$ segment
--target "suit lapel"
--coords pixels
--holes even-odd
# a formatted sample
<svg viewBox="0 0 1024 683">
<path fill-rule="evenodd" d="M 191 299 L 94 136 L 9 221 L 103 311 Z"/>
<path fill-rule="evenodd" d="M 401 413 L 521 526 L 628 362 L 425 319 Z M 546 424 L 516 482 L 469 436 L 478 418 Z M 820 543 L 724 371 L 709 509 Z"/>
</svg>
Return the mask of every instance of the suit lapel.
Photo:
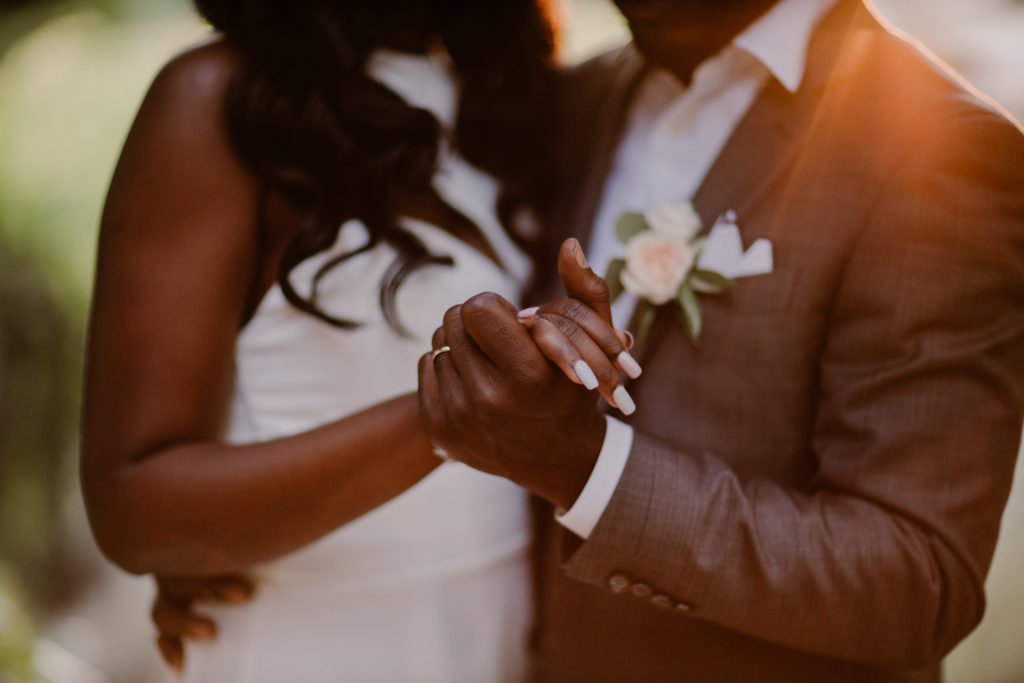
<svg viewBox="0 0 1024 683">
<path fill-rule="evenodd" d="M 627 121 L 631 100 L 636 88 L 642 79 L 644 61 L 632 43 L 608 57 L 615 60 L 605 96 L 601 100 L 595 113 L 581 112 L 583 116 L 593 115 L 593 123 L 587 128 L 592 131 L 592 136 L 582 141 L 579 161 L 586 160 L 582 165 L 582 174 L 573 203 L 575 209 L 568 236 L 575 237 L 586 247 L 588 243 L 604 189 L 605 181 L 610 170 Z"/>
<path fill-rule="evenodd" d="M 811 130 L 828 81 L 836 76 L 834 67 L 855 19 L 863 7 L 860 1 L 844 0 L 828 15 L 814 36 L 809 47 L 807 72 L 797 93 L 790 93 L 776 78 L 770 78 L 726 144 L 694 196 L 693 203 L 707 231 L 727 211 L 733 211 L 740 217 L 750 211 L 779 178 L 794 158 Z"/>
<path fill-rule="evenodd" d="M 707 231 L 725 211 L 733 210 L 739 215 L 746 212 L 767 189 L 793 156 L 807 132 L 795 125 L 797 118 L 790 114 L 797 108 L 796 95 L 792 95 L 777 81 L 772 79 L 764 88 L 725 146 L 693 198 L 693 203 Z"/>
<path fill-rule="evenodd" d="M 772 78 L 767 82 L 715 161 L 693 199 L 694 206 L 701 218 L 706 232 L 712 228 L 717 219 L 728 211 L 734 211 L 740 225 L 772 187 L 785 177 L 787 169 L 799 155 L 801 147 L 812 133 L 816 117 L 822 110 L 823 100 L 831 88 L 844 82 L 846 71 L 854 69 L 859 50 L 853 38 L 857 28 L 869 14 L 861 0 L 841 0 L 815 32 L 810 45 L 805 76 L 797 93 L 791 93 L 776 79 Z M 645 348 L 638 350 L 640 363 L 646 364 L 665 341 L 667 332 L 679 325 L 673 311 L 663 310 L 658 313 Z"/>
</svg>

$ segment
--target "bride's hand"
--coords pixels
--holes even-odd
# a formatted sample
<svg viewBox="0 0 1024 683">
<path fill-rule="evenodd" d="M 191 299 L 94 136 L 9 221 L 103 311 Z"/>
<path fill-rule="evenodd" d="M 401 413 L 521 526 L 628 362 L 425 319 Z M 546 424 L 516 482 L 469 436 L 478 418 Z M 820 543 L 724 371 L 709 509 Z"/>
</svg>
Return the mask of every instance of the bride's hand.
<svg viewBox="0 0 1024 683">
<path fill-rule="evenodd" d="M 567 293 L 567 297 L 560 297 L 541 306 L 525 309 L 517 315 L 521 323 L 529 329 L 538 347 L 546 357 L 557 365 L 570 380 L 591 390 L 597 389 L 607 402 L 628 415 L 635 407 L 623 387 L 620 371 L 632 379 L 639 377 L 642 369 L 629 352 L 633 345 L 632 335 L 612 326 L 607 283 L 589 268 L 578 241 L 570 238 L 564 242 L 559 252 L 558 269 Z"/>
</svg>

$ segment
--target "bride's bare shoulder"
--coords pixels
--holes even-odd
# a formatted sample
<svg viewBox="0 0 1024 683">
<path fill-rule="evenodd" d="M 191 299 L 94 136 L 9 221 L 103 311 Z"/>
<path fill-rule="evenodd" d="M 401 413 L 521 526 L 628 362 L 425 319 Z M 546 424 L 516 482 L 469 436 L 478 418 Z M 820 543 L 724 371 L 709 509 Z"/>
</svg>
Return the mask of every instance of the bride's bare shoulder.
<svg viewBox="0 0 1024 683">
<path fill-rule="evenodd" d="M 239 60 L 233 48 L 222 39 L 213 38 L 187 49 L 170 59 L 154 78 L 128 134 L 109 191 L 104 226 L 119 224 L 148 225 L 151 229 L 161 224 L 152 213 L 129 220 L 120 220 L 141 207 L 176 207 L 177 215 L 186 208 L 191 212 L 232 213 L 232 221 L 223 216 L 207 222 L 221 226 L 239 226 L 239 235 L 251 230 L 253 207 L 256 203 L 257 182 L 235 153 L 228 127 L 227 92 Z M 172 232 L 179 235 L 185 228 L 182 221 L 170 221 Z M 193 216 L 188 225 L 204 225 L 204 220 Z"/>
<path fill-rule="evenodd" d="M 171 58 L 157 74 L 150 88 L 143 107 L 154 106 L 165 111 L 176 111 L 182 114 L 197 114 L 208 113 L 223 106 L 224 99 L 232 77 L 238 67 L 239 55 L 229 42 L 216 33 L 207 38 L 186 48 Z"/>
<path fill-rule="evenodd" d="M 215 35 L 202 42 L 191 46 L 171 58 L 160 70 L 152 81 L 129 132 L 118 168 L 134 174 L 159 162 L 165 173 L 174 168 L 203 168 L 215 163 L 226 176 L 245 180 L 246 173 L 237 162 L 228 129 L 227 96 L 231 81 L 240 61 L 237 51 L 223 38 Z M 125 180 L 123 172 L 115 174 L 115 181 Z M 112 191 L 118 190 L 122 184 L 115 182 Z"/>
</svg>

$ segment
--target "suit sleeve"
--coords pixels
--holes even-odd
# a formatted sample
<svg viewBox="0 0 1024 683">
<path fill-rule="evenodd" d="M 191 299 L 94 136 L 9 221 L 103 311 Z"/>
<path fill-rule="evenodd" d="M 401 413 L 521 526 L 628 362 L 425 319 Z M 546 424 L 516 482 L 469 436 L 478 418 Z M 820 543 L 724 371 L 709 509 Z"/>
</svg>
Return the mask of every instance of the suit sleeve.
<svg viewBox="0 0 1024 683">
<path fill-rule="evenodd" d="M 1024 413 L 1024 139 L 1016 128 L 993 113 L 977 111 L 945 125 L 945 133 L 908 158 L 894 172 L 865 223 L 842 276 L 820 360 L 819 404 L 810 443 L 819 468 L 808 488 L 792 489 L 769 480 L 743 480 L 712 454 L 688 453 L 638 432 L 619 486 L 589 539 L 565 560 L 564 569 L 570 577 L 614 590 L 625 578 L 644 582 L 675 600 L 681 618 L 696 618 L 781 645 L 833 657 L 874 664 L 917 666 L 940 659 L 980 621 L 984 607 L 983 587 L 1012 478 Z"/>
</svg>

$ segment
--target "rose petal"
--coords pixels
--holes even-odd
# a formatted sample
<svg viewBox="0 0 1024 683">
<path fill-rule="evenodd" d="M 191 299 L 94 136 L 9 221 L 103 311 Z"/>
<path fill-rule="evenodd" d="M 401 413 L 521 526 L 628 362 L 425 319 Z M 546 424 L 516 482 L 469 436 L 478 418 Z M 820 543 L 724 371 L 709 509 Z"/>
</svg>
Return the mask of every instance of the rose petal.
<svg viewBox="0 0 1024 683">
<path fill-rule="evenodd" d="M 690 241 L 699 233 L 703 222 L 691 203 L 661 202 L 645 215 L 648 223 L 654 231 L 664 235 Z"/>
<path fill-rule="evenodd" d="M 623 286 L 634 295 L 648 300 L 658 306 L 674 298 L 686 276 L 692 267 L 696 256 L 695 251 L 683 240 L 652 231 L 647 231 L 632 238 L 626 246 L 626 265 L 622 278 Z"/>
</svg>

